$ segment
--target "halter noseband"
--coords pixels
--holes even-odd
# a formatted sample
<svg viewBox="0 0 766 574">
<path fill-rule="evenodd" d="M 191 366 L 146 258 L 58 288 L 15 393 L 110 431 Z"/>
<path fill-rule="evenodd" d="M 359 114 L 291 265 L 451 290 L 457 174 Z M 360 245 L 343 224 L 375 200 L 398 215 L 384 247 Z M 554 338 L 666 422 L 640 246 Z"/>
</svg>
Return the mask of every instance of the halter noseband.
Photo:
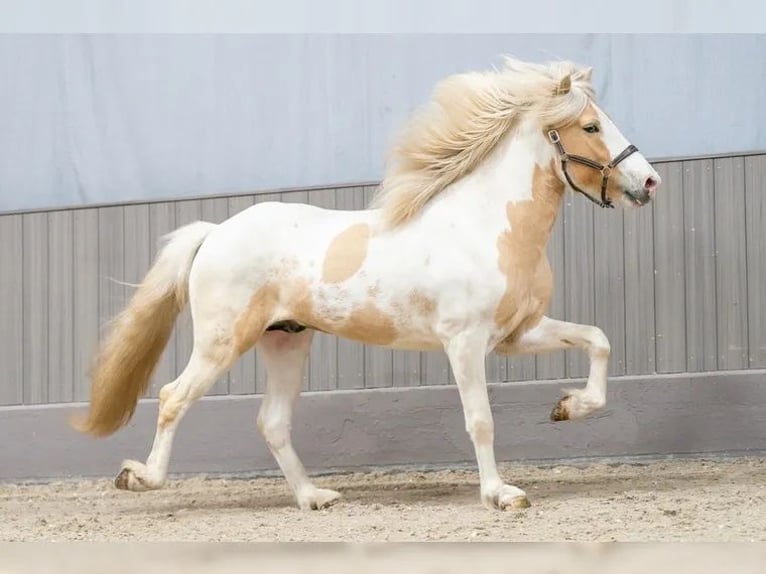
<svg viewBox="0 0 766 574">
<path fill-rule="evenodd" d="M 610 199 L 606 197 L 606 192 L 609 178 L 613 169 L 630 155 L 639 149 L 635 146 L 630 144 L 608 164 L 604 165 L 588 158 L 581 156 L 567 153 L 561 141 L 558 131 L 554 129 L 548 131 L 548 137 L 551 143 L 555 145 L 559 153 L 562 171 L 568 183 L 574 190 L 583 194 L 589 199 L 601 207 L 613 208 L 614 207 Z M 575 162 L 600 171 L 602 175 L 601 192 L 601 199 L 600 201 L 584 191 L 574 183 L 569 174 L 567 168 L 567 163 L 570 161 Z"/>
</svg>

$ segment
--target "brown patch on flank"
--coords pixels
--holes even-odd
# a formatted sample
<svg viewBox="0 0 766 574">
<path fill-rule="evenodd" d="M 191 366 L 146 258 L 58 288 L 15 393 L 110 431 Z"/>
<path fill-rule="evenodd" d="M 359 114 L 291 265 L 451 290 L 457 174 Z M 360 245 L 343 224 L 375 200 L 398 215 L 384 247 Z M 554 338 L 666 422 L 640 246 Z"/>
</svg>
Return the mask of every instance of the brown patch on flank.
<svg viewBox="0 0 766 574">
<path fill-rule="evenodd" d="M 305 279 L 291 280 L 286 299 L 293 315 L 293 319 L 305 325 L 310 325 L 321 329 L 321 325 L 317 324 L 315 316 L 313 298 L 310 282 Z"/>
<path fill-rule="evenodd" d="M 381 345 L 388 345 L 398 338 L 398 334 L 394 319 L 389 315 L 380 310 L 373 301 L 369 300 L 355 309 L 346 317 L 340 320 L 331 320 L 312 311 L 306 315 L 297 311 L 299 307 L 293 307 L 296 311 L 297 320 L 318 330 L 366 344 Z M 304 312 L 308 311 L 308 307 L 302 307 Z"/>
<path fill-rule="evenodd" d="M 233 341 L 235 349 L 240 355 L 248 351 L 265 331 L 279 300 L 279 287 L 270 283 L 264 283 L 253 295 L 247 308 L 235 323 Z"/>
<path fill-rule="evenodd" d="M 509 329 L 509 334 L 520 333 L 538 322 L 549 303 L 553 287 L 551 271 L 545 250 L 551 231 L 559 211 L 563 192 L 563 183 L 556 177 L 552 167 L 545 169 L 535 166 L 532 185 L 532 200 L 518 203 L 509 202 L 505 208 L 510 227 L 502 232 L 497 239 L 498 267 L 506 278 L 506 289 L 496 309 L 495 322 L 498 327 Z"/>
<path fill-rule="evenodd" d="M 362 266 L 366 258 L 370 231 L 370 227 L 365 224 L 354 224 L 336 236 L 330 244 L 325 255 L 322 273 L 322 281 L 326 283 L 340 283 L 352 277 Z"/>
<path fill-rule="evenodd" d="M 582 130 L 587 124 L 599 121 L 599 117 L 594 107 L 589 103 L 578 120 L 558 130 L 563 145 L 567 153 L 582 156 L 594 160 L 606 166 L 612 159 L 608 148 L 599 134 L 588 134 Z M 578 186 L 595 198 L 600 198 L 601 190 L 602 175 L 599 170 L 574 162 L 569 161 L 567 169 L 569 175 Z M 612 172 L 607 189 L 607 195 L 613 195 L 620 192 L 617 188 L 619 165 Z"/>
<path fill-rule="evenodd" d="M 341 336 L 369 344 L 384 345 L 392 343 L 398 336 L 394 321 L 390 316 L 378 309 L 372 301 L 367 301 L 363 306 L 354 310 L 343 324 L 336 328 L 336 333 Z"/>
<path fill-rule="evenodd" d="M 303 278 L 282 277 L 279 286 L 275 283 L 266 283 L 254 293 L 246 310 L 235 323 L 233 342 L 236 350 L 240 355 L 250 349 L 263 334 L 270 323 L 275 320 L 275 312 L 279 306 L 279 319 L 293 320 L 312 329 L 369 344 L 387 345 L 395 340 L 398 335 L 393 317 L 383 312 L 376 306 L 371 298 L 342 318 L 328 318 L 319 312 L 314 303 L 311 283 Z"/>
</svg>

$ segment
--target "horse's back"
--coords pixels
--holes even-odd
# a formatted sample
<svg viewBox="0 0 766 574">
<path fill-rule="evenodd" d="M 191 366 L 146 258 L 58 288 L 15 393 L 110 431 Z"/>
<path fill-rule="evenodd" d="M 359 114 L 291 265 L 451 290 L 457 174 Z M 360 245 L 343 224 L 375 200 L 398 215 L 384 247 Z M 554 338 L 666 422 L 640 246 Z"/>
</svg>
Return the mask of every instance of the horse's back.
<svg viewBox="0 0 766 574">
<path fill-rule="evenodd" d="M 322 207 L 305 203 L 290 203 L 274 201 L 270 201 L 256 204 L 241 211 L 228 219 L 225 223 L 231 226 L 242 226 L 246 227 L 257 226 L 261 230 L 271 233 L 275 233 L 284 230 L 291 234 L 302 232 L 317 232 L 325 228 L 332 229 L 347 223 L 362 222 L 371 222 L 377 214 L 374 210 L 347 210 Z"/>
<path fill-rule="evenodd" d="M 304 203 L 287 203 L 272 201 L 256 204 L 237 213 L 222 223 L 209 236 L 197 256 L 218 269 L 246 266 L 263 269 L 278 265 L 288 259 L 305 262 L 314 260 L 325 252 L 334 238 L 345 229 L 358 224 L 370 224 L 377 214 L 368 210 L 340 210 L 324 208 Z"/>
</svg>

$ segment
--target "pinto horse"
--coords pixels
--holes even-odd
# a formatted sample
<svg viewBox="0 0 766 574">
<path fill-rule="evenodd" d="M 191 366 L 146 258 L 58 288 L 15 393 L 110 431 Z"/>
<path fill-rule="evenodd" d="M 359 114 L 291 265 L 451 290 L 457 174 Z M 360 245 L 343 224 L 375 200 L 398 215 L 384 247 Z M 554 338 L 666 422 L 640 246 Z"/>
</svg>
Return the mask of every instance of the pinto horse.
<svg viewBox="0 0 766 574">
<path fill-rule="evenodd" d="M 452 75 L 438 83 L 429 104 L 408 123 L 390 156 L 383 180 L 370 209 L 353 211 L 331 210 L 303 204 L 259 203 L 218 224 L 196 222 L 172 231 L 126 308 L 116 318 L 93 364 L 89 412 L 71 422 L 78 430 L 98 436 L 110 435 L 129 421 L 172 332 L 176 318 L 188 300 L 192 314 L 194 343 L 190 359 L 180 376 L 160 389 L 156 436 L 146 463 L 125 460 L 114 485 L 130 491 L 157 489 L 165 484 L 174 434 L 184 414 L 242 354 L 255 346 L 267 370 L 267 387 L 256 423 L 302 509 L 321 509 L 338 500 L 340 493 L 314 486 L 291 443 L 289 426 L 315 330 L 367 344 L 406 350 L 445 350 L 453 372 L 478 465 L 481 501 L 492 509 L 528 507 L 526 492 L 501 480 L 495 461 L 493 422 L 486 383 L 485 358 L 488 353 L 519 354 L 578 348 L 588 353 L 591 367 L 586 386 L 561 397 L 550 416 L 557 421 L 582 418 L 605 405 L 610 342 L 600 328 L 547 318 L 553 283 L 545 248 L 567 188 L 604 207 L 636 207 L 650 203 L 661 177 L 596 104 L 590 70 L 568 62 L 533 64 L 507 58 L 500 69 Z"/>
</svg>

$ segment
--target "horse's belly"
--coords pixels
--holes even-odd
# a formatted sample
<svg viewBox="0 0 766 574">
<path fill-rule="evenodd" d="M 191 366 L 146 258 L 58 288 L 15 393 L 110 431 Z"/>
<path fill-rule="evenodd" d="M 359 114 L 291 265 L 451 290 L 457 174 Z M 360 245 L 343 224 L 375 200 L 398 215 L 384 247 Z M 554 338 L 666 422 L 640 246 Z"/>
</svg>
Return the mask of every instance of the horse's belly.
<svg viewBox="0 0 766 574">
<path fill-rule="evenodd" d="M 297 302 L 291 305 L 295 320 L 311 328 L 364 344 L 376 345 L 403 350 L 428 350 L 441 348 L 441 343 L 432 328 L 433 316 L 435 305 L 431 308 L 400 302 L 368 296 L 360 298 L 357 294 L 340 289 L 333 293 L 324 286 L 318 286 L 313 291 L 308 304 Z"/>
</svg>

